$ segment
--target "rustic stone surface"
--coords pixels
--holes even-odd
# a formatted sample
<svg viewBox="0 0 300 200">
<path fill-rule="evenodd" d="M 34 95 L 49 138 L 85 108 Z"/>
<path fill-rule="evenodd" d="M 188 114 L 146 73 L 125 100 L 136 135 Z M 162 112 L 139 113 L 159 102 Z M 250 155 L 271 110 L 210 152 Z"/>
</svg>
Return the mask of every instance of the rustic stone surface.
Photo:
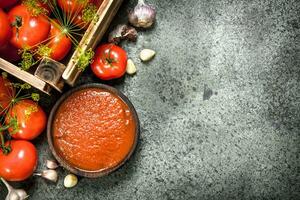
<svg viewBox="0 0 300 200">
<path fill-rule="evenodd" d="M 300 50 L 299 31 L 300 2 L 296 0 L 262 0 L 243 1 L 227 0 L 166 0 L 162 1 L 147 0 L 158 8 L 157 24 L 152 30 L 140 31 L 137 43 L 122 43 L 131 58 L 136 64 L 139 72 L 134 76 L 127 76 L 121 80 L 110 83 L 125 93 L 131 100 L 135 106 L 141 120 L 141 138 L 136 152 L 130 161 L 116 172 L 106 177 L 93 180 L 82 178 L 76 187 L 68 190 L 63 188 L 63 177 L 68 173 L 59 169 L 60 179 L 57 185 L 48 182 L 35 177 L 23 184 L 33 199 L 40 200 L 54 199 L 91 200 L 95 199 L 108 200 L 116 199 L 120 200 L 174 199 L 178 200 L 201 199 L 300 199 L 299 147 L 300 135 Z M 36 140 L 40 153 L 40 166 L 50 156 L 45 135 Z M 112 27 L 121 22 L 126 22 L 126 11 L 136 3 L 130 0 L 125 2 L 113 23 Z M 145 48 L 150 48 L 157 52 L 156 57 L 148 63 L 141 63 L 138 57 L 140 51 Z M 100 82 L 87 69 L 77 85 L 87 82 Z M 44 103 L 49 109 L 55 100 L 53 96 L 49 104 Z M 3 185 L 1 185 L 0 199 L 4 199 Z"/>
</svg>

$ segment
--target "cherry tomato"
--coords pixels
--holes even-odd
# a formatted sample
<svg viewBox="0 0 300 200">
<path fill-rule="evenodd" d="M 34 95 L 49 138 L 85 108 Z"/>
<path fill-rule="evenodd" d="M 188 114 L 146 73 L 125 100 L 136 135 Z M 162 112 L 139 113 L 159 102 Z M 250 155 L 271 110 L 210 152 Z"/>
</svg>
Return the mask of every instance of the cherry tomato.
<svg viewBox="0 0 300 200">
<path fill-rule="evenodd" d="M 51 28 L 49 36 L 51 39 L 47 44 L 47 46 L 51 49 L 51 53 L 49 57 L 57 61 L 59 61 L 63 59 L 68 53 L 70 50 L 72 46 L 71 39 L 62 32 L 62 28 L 58 21 L 57 20 L 53 20 L 55 21 L 51 22 Z"/>
<path fill-rule="evenodd" d="M 0 0 L 0 8 L 7 8 L 12 6 L 18 2 L 18 0 Z"/>
<path fill-rule="evenodd" d="M 12 34 L 12 32 L 9 22 L 8 17 L 4 11 L 0 8 L 0 49 L 5 46 L 10 39 Z"/>
<path fill-rule="evenodd" d="M 0 177 L 3 177 L 5 180 L 10 181 L 22 181 L 26 179 L 31 176 L 36 168 L 37 164 L 38 156 L 37 151 L 33 144 L 27 141 L 21 140 L 12 140 L 10 144 L 11 150 L 7 155 L 4 154 L 2 150 L 0 150 Z M 5 144 L 8 145 L 8 143 Z"/>
<path fill-rule="evenodd" d="M 58 0 L 58 4 L 63 11 L 67 13 L 71 13 L 77 15 L 83 10 L 86 5 L 92 1 L 93 0 L 87 0 L 81 1 L 83 0 Z"/>
<path fill-rule="evenodd" d="M 118 46 L 113 44 L 104 44 L 99 46 L 96 50 L 94 60 L 92 64 L 91 63 L 91 68 L 94 74 L 98 77 L 103 80 L 108 80 L 122 77 L 125 74 L 127 62 L 127 55 L 125 50 Z"/>
<path fill-rule="evenodd" d="M 15 90 L 10 81 L 6 78 L 0 75 L 0 116 L 4 110 L 5 109 L 7 109 L 11 101 L 15 94 Z"/>
<path fill-rule="evenodd" d="M 45 113 L 42 109 L 37 103 L 31 100 L 27 99 L 26 100 L 22 100 L 16 103 L 10 110 L 5 119 L 6 124 L 11 124 L 12 120 L 16 120 L 16 124 L 17 124 L 16 128 L 12 127 L 8 129 L 8 130 L 13 138 L 18 139 L 31 140 L 35 138 L 41 134 L 45 128 L 46 126 L 46 122 L 47 118 Z"/>
<path fill-rule="evenodd" d="M 18 49 L 9 42 L 10 43 L 8 43 L 4 46 L 1 48 L 0 49 L 0 57 L 10 62 L 15 62 L 21 59 L 21 58 L 18 52 Z"/>
<path fill-rule="evenodd" d="M 13 25 L 13 36 L 11 40 L 11 43 L 18 48 L 31 47 L 32 47 L 41 43 L 47 38 L 50 30 L 50 24 L 46 17 L 42 14 L 41 14 L 37 16 L 33 16 L 31 12 L 29 10 L 25 5 L 16 5 L 8 14 L 10 23 Z"/>
</svg>

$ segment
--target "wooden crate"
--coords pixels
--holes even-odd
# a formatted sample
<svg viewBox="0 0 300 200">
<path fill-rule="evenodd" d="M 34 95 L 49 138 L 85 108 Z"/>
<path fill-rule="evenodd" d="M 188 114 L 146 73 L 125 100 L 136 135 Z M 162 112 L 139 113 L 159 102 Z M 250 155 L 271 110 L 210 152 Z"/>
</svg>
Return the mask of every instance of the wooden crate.
<svg viewBox="0 0 300 200">
<path fill-rule="evenodd" d="M 99 8 L 97 12 L 98 17 L 98 21 L 95 23 L 91 23 L 86 31 L 83 36 L 79 44 L 79 48 L 73 53 L 70 59 L 67 63 L 66 66 L 61 63 L 56 62 L 57 66 L 59 66 L 61 70 L 61 75 L 59 80 L 51 81 L 51 82 L 39 76 L 38 70 L 40 66 L 38 67 L 36 72 L 33 74 L 23 70 L 13 64 L 8 62 L 0 57 L 0 69 L 1 69 L 21 80 L 28 83 L 34 87 L 45 93 L 50 94 L 50 91 L 54 88 L 61 92 L 65 82 L 66 83 L 73 86 L 80 75 L 82 71 L 77 67 L 79 54 L 83 51 L 85 51 L 91 48 L 94 49 L 105 33 L 111 22 L 116 13 L 124 0 L 104 0 Z M 80 53 L 78 49 L 80 49 Z"/>
</svg>

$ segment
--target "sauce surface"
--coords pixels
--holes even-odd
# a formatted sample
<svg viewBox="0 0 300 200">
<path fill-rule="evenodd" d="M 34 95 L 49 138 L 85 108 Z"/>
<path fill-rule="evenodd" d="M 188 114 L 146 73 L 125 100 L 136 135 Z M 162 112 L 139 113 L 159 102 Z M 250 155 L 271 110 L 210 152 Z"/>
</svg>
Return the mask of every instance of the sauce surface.
<svg viewBox="0 0 300 200">
<path fill-rule="evenodd" d="M 130 151 L 134 143 L 135 137 L 135 122 L 128 106 L 122 99 L 106 90 L 97 88 L 88 88 L 76 92 L 72 94 L 62 103 L 57 112 L 53 122 L 53 140 L 54 146 L 58 154 L 74 167 L 84 170 L 91 171 L 99 171 L 114 167 L 124 160 Z"/>
</svg>

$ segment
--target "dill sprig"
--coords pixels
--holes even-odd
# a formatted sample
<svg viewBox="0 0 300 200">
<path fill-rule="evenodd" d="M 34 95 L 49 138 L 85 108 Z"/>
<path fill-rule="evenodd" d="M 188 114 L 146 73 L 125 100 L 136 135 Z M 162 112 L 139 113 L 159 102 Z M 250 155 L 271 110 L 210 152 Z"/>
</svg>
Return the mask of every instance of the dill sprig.
<svg viewBox="0 0 300 200">
<path fill-rule="evenodd" d="M 52 53 L 52 49 L 47 46 L 47 45 L 42 44 L 40 45 L 39 45 L 37 50 L 36 52 L 39 56 L 44 57 L 50 57 Z"/>
<path fill-rule="evenodd" d="M 45 0 L 23 0 L 23 5 L 25 5 L 29 11 L 30 11 L 33 16 L 37 16 L 42 14 L 46 15 L 48 14 L 48 10 L 41 6 L 37 6 L 40 4 L 44 4 L 48 2 Z"/>
<path fill-rule="evenodd" d="M 93 21 L 98 21 L 99 17 L 97 14 L 97 12 L 98 8 L 93 4 L 88 4 L 82 11 L 82 18 L 83 22 L 88 23 L 92 22 Z"/>
<path fill-rule="evenodd" d="M 91 48 L 86 51 L 83 51 L 80 47 L 79 49 L 78 48 L 79 52 L 77 67 L 82 71 L 84 71 L 89 64 L 92 63 L 92 59 L 94 56 L 94 52 Z"/>
<path fill-rule="evenodd" d="M 34 58 L 32 53 L 31 53 L 29 48 L 25 48 L 21 50 L 20 51 L 21 57 L 22 59 L 20 63 L 19 62 L 19 66 L 22 67 L 20 68 L 26 71 L 30 69 L 30 67 L 31 67 L 37 63 L 38 62 L 35 62 Z"/>
</svg>

